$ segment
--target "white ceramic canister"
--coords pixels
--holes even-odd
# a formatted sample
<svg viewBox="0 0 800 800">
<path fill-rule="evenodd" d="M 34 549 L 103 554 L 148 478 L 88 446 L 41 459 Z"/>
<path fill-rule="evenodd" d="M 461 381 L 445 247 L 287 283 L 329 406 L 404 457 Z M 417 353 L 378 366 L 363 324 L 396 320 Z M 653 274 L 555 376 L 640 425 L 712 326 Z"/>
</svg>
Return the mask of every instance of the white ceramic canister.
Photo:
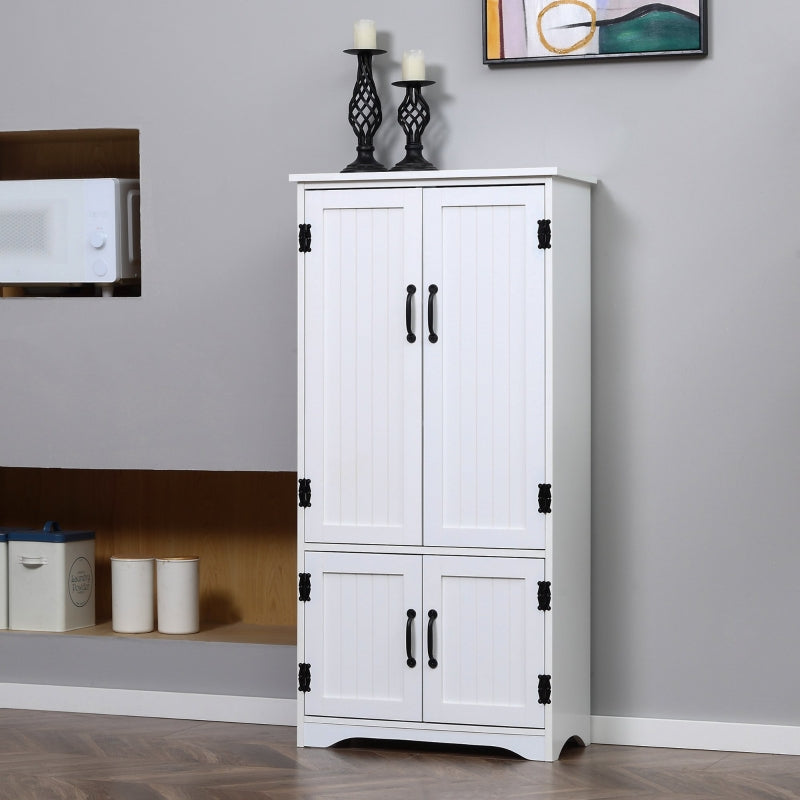
<svg viewBox="0 0 800 800">
<path fill-rule="evenodd" d="M 187 634 L 199 632 L 199 557 L 193 557 L 157 558 L 157 604 L 158 632 L 168 634 Z"/>
<path fill-rule="evenodd" d="M 123 633 L 146 633 L 154 630 L 154 558 L 148 557 L 111 556 L 112 603 L 112 631 Z"/>
</svg>

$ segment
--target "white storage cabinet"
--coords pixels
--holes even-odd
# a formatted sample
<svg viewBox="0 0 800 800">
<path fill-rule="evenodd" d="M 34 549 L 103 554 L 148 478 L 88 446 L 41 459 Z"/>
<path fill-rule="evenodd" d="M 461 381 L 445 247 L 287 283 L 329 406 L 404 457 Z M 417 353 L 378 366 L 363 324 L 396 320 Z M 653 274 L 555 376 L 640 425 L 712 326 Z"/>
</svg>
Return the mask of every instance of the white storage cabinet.
<svg viewBox="0 0 800 800">
<path fill-rule="evenodd" d="M 499 746 L 533 759 L 555 760 L 569 737 L 589 743 L 590 298 L 589 235 L 591 181 L 550 169 L 298 176 L 299 259 L 298 628 L 298 744 L 323 747 L 355 736 Z"/>
</svg>

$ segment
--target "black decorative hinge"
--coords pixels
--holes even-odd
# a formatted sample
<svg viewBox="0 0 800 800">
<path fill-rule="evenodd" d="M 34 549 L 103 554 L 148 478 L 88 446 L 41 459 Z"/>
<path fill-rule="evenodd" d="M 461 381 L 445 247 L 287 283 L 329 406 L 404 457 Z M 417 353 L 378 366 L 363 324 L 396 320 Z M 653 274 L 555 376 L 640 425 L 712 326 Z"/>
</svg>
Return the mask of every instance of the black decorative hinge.
<svg viewBox="0 0 800 800">
<path fill-rule="evenodd" d="M 539 491 L 538 494 L 538 499 L 539 505 L 538 512 L 545 514 L 551 513 L 552 509 L 551 508 L 552 499 L 551 492 L 551 484 L 544 483 L 546 484 L 538 484 Z"/>
<path fill-rule="evenodd" d="M 305 693 L 310 692 L 311 678 L 311 671 L 310 664 L 306 663 L 300 663 L 299 665 L 298 678 L 298 691 Z"/>
<path fill-rule="evenodd" d="M 547 219 L 538 220 L 538 249 L 551 249 L 551 220 Z"/>
<path fill-rule="evenodd" d="M 538 703 L 544 705 L 551 704 L 551 675 L 539 675 L 538 696 L 539 694 Z"/>
<path fill-rule="evenodd" d="M 538 581 L 538 588 L 537 596 L 538 602 L 538 610 L 543 611 L 551 611 L 551 601 L 552 597 L 551 592 L 551 581 Z"/>
<path fill-rule="evenodd" d="M 311 483 L 310 479 L 299 479 L 298 497 L 299 499 L 299 507 L 306 508 L 311 507 Z"/>
<path fill-rule="evenodd" d="M 299 601 L 306 602 L 310 601 L 311 581 L 310 573 L 299 573 L 298 594 Z"/>
<path fill-rule="evenodd" d="M 299 224 L 299 233 L 298 238 L 299 248 L 299 252 L 304 253 L 311 252 L 311 224 Z"/>
</svg>

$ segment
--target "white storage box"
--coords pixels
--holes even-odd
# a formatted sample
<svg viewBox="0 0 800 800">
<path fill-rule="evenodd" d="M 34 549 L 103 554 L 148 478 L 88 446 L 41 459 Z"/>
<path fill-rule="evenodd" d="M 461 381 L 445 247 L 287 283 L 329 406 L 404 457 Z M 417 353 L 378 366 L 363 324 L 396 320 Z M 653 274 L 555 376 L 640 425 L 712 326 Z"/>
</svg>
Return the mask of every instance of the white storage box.
<svg viewBox="0 0 800 800">
<path fill-rule="evenodd" d="M 9 531 L 8 536 L 8 560 L 9 628 L 18 630 L 65 631 L 95 625 L 95 533 L 90 531 L 61 531 L 56 523 L 48 522 L 42 531 Z"/>
</svg>

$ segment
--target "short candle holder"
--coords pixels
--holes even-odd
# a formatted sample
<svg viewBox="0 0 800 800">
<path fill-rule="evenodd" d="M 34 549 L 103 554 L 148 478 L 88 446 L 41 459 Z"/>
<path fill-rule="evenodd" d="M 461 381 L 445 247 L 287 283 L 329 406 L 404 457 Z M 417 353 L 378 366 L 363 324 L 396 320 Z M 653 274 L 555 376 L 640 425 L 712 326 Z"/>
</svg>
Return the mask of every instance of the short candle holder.
<svg viewBox="0 0 800 800">
<path fill-rule="evenodd" d="M 421 140 L 422 134 L 430 120 L 430 109 L 421 92 L 422 87 L 433 85 L 436 81 L 426 80 L 403 80 L 392 82 L 394 86 L 405 87 L 406 95 L 398 107 L 397 120 L 406 135 L 406 156 L 392 168 L 392 171 L 423 170 L 436 170 L 437 168 L 422 156 L 423 146 Z"/>
<path fill-rule="evenodd" d="M 386 167 L 378 162 L 373 155 L 374 150 L 373 139 L 382 121 L 381 104 L 373 78 L 372 69 L 372 56 L 386 54 L 386 50 L 357 48 L 345 50 L 345 53 L 356 55 L 358 59 L 357 77 L 349 107 L 349 122 L 357 138 L 357 158 L 341 171 L 343 172 L 386 171 Z"/>
</svg>

